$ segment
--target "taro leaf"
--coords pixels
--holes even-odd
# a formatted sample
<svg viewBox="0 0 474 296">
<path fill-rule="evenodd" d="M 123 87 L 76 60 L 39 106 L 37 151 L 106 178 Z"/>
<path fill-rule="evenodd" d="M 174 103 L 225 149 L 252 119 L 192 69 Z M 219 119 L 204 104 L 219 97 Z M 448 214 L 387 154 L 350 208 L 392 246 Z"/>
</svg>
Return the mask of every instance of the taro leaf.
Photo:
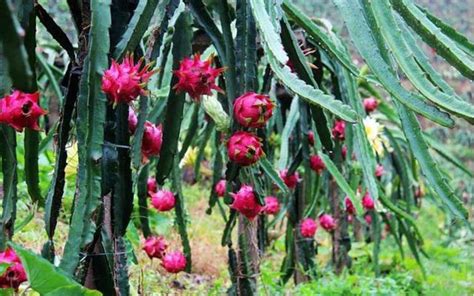
<svg viewBox="0 0 474 296">
<path fill-rule="evenodd" d="M 61 289 L 66 289 L 63 291 L 70 291 L 75 293 L 73 294 L 61 294 L 64 295 L 82 295 L 87 296 L 102 295 L 100 292 L 93 290 L 86 289 L 81 285 L 73 280 L 52 264 L 43 258 L 20 246 L 10 242 L 9 244 L 20 258 L 27 274 L 28 280 L 31 288 L 42 295 L 59 295 L 58 292 Z"/>
</svg>

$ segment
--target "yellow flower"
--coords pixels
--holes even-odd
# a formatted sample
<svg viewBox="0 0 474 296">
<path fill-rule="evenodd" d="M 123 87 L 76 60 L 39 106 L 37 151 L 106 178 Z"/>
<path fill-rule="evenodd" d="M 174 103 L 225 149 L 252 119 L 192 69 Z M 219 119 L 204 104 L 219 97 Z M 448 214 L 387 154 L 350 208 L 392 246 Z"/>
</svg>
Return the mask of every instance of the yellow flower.
<svg viewBox="0 0 474 296">
<path fill-rule="evenodd" d="M 363 121 L 365 129 L 366 134 L 370 144 L 371 144 L 372 148 L 379 156 L 383 156 L 384 152 L 384 146 L 390 150 L 388 139 L 386 137 L 383 133 L 384 126 L 379 123 L 372 117 L 368 116 Z"/>
<path fill-rule="evenodd" d="M 66 177 L 71 177 L 76 175 L 78 166 L 78 149 L 77 144 L 78 143 L 74 142 L 67 149 L 66 147 L 67 155 L 67 164 L 65 169 Z"/>
</svg>

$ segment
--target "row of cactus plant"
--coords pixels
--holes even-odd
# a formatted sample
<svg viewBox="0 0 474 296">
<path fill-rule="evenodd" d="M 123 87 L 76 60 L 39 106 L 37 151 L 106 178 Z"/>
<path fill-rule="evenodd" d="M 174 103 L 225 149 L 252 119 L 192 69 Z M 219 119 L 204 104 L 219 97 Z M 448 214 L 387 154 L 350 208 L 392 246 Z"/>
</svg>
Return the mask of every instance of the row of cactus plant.
<svg viewBox="0 0 474 296">
<path fill-rule="evenodd" d="M 18 259 L 6 242 L 13 239 L 17 196 L 16 134 L 25 129 L 25 181 L 32 200 L 44 208 L 47 240 L 42 251 L 42 256 L 53 262 L 60 256 L 59 268 L 75 281 L 108 295 L 129 295 L 127 229 L 131 222 L 142 230 L 144 237 L 143 249 L 150 258 L 158 258 L 166 271 L 173 273 L 193 270 L 187 224 L 200 222 L 189 220 L 182 188 L 183 172 L 179 164 L 194 147 L 198 147 L 194 175 L 198 182 L 205 147 L 213 147 L 212 170 L 208 214 L 218 206 L 224 220 L 222 245 L 229 247 L 230 294 L 249 295 L 257 293 L 259 264 L 273 230 L 284 224 L 286 253 L 281 269 L 281 284 L 293 277 L 297 283 L 318 277 L 315 234 L 320 227 L 332 236 L 332 265 L 337 274 L 351 266 L 351 241 L 365 239 L 374 241 L 373 257 L 374 273 L 380 273 L 378 258 L 383 231 L 390 233 L 401 248 L 404 236 L 417 261 L 422 267 L 423 240 L 415 221 L 416 204 L 426 189 L 441 202 L 454 220 L 466 221 L 467 213 L 429 151 L 430 144 L 420 126 L 420 115 L 442 126 L 454 127 L 453 115 L 472 122 L 474 107 L 460 98 L 435 70 L 413 40 L 417 34 L 466 77 L 472 80 L 473 66 L 472 43 L 410 0 L 396 1 L 334 0 L 346 24 L 354 44 L 367 65 L 359 69 L 354 63 L 345 43 L 325 20 L 308 17 L 288 0 L 237 0 L 234 6 L 224 0 L 206 4 L 199 0 L 112 1 L 107 0 L 68 2 L 80 42 L 75 49 L 66 35 L 38 2 L 0 0 L 0 26 L 4 28 L 0 37 L 0 107 L 3 202 L 1 246 L 5 249 L 0 261 L 8 263 L 13 279 L 1 278 L 1 285 L 16 289 L 26 278 Z M 47 122 L 46 102 L 37 86 L 38 69 L 35 59 L 36 16 L 70 57 L 61 82 L 61 115 L 56 127 Z M 64 195 L 67 144 L 77 142 L 79 159 L 73 208 L 63 254 L 59 254 L 53 242 Z M 149 211 L 167 212 L 174 210 L 183 249 L 169 251 L 166 238 L 156 235 L 150 224 Z M 46 194 L 38 187 L 39 140 L 55 143 L 56 160 L 50 186 Z M 415 86 L 412 91 L 405 89 L 400 82 L 401 73 Z M 52 86 L 59 83 L 48 73 Z M 233 241 L 232 232 L 238 232 L 238 241 Z M 43 129 L 55 136 L 43 136 Z M 140 219 L 131 219 L 136 210 Z M 164 93 L 163 98 L 156 98 L 158 92 Z"/>
</svg>

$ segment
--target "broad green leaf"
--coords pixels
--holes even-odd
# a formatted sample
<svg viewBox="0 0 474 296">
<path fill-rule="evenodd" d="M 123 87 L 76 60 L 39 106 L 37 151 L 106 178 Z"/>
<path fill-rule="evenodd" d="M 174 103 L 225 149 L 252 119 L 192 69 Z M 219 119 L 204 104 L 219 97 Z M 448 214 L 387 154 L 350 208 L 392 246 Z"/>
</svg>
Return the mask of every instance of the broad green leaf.
<svg viewBox="0 0 474 296">
<path fill-rule="evenodd" d="M 443 112 L 426 102 L 418 95 L 409 92 L 403 88 L 393 70 L 386 60 L 384 51 L 380 51 L 376 38 L 379 38 L 381 32 L 372 31 L 371 27 L 368 23 L 362 6 L 358 1 L 348 0 L 334 0 L 346 22 L 346 26 L 356 47 L 362 56 L 366 61 L 369 67 L 389 93 L 396 99 L 411 109 L 433 121 L 445 126 L 452 126 L 454 122 L 447 113 Z"/>
<path fill-rule="evenodd" d="M 11 243 L 9 244 L 20 258 L 27 274 L 28 280 L 31 288 L 42 295 L 50 295 L 48 294 L 59 289 L 66 288 L 66 290 L 72 289 L 76 293 L 72 295 L 102 295 L 100 292 L 86 289 L 72 279 L 45 259 L 18 245 Z M 62 294 L 66 296 L 70 294 Z M 59 295 L 56 292 L 54 295 Z"/>
</svg>

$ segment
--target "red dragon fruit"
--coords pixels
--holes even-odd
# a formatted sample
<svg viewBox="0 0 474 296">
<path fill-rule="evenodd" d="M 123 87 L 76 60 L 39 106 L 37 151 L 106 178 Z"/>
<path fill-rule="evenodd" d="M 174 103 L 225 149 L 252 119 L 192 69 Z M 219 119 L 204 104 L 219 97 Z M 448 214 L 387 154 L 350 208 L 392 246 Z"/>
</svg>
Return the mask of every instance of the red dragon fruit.
<svg viewBox="0 0 474 296">
<path fill-rule="evenodd" d="M 375 204 L 369 193 L 367 192 L 362 199 L 362 203 L 363 207 L 367 210 L 373 210 L 375 208 Z"/>
<path fill-rule="evenodd" d="M 286 169 L 280 171 L 280 177 L 284 182 L 287 186 L 287 187 L 291 189 L 295 188 L 300 180 L 300 176 L 299 176 L 298 172 L 296 172 L 290 175 L 288 175 L 288 170 Z"/>
<path fill-rule="evenodd" d="M 355 214 L 356 211 L 354 205 L 349 197 L 345 197 L 345 208 L 347 213 L 351 215 Z"/>
<path fill-rule="evenodd" d="M 370 214 L 366 214 L 364 217 L 364 219 L 368 225 L 371 225 L 372 223 L 372 216 Z"/>
<path fill-rule="evenodd" d="M 363 103 L 366 113 L 368 114 L 376 110 L 378 106 L 378 102 L 375 98 L 371 97 L 369 98 L 364 99 Z"/>
<path fill-rule="evenodd" d="M 38 118 L 47 113 L 38 104 L 39 96 L 40 96 L 39 92 L 33 93 L 26 93 L 16 90 L 11 95 L 7 95 L 2 99 L 0 99 L 0 123 L 8 124 L 17 131 L 21 132 L 25 127 L 33 130 L 39 131 Z"/>
<path fill-rule="evenodd" d="M 323 173 L 322 172 L 326 167 L 321 157 L 317 155 L 314 155 L 310 156 L 310 168 L 314 171 L 319 174 Z"/>
<path fill-rule="evenodd" d="M 157 192 L 151 195 L 151 202 L 153 207 L 157 210 L 161 212 L 168 211 L 174 208 L 176 200 L 175 199 L 174 195 L 171 191 L 165 190 L 158 190 Z"/>
<path fill-rule="evenodd" d="M 331 215 L 327 214 L 324 214 L 319 217 L 319 223 L 323 229 L 324 229 L 329 232 L 331 232 L 335 229 L 337 225 L 335 220 Z"/>
<path fill-rule="evenodd" d="M 179 251 L 174 251 L 176 252 L 170 252 L 163 256 L 161 264 L 164 269 L 168 272 L 173 273 L 178 273 L 184 270 L 186 266 L 186 259 L 183 253 Z"/>
<path fill-rule="evenodd" d="M 224 68 L 217 69 L 212 67 L 212 56 L 208 59 L 202 62 L 200 55 L 196 54 L 193 59 L 189 58 L 184 58 L 181 62 L 179 68 L 174 73 L 178 79 L 177 84 L 172 88 L 179 92 L 186 92 L 196 101 L 200 101 L 200 97 L 203 95 L 212 95 L 211 90 L 215 90 L 220 92 L 224 92 L 215 83 L 216 78 L 224 71 Z"/>
<path fill-rule="evenodd" d="M 153 195 L 152 194 L 157 192 L 157 187 L 158 189 L 156 178 L 154 177 L 149 177 L 147 181 L 147 191 L 149 196 Z"/>
<path fill-rule="evenodd" d="M 315 234 L 317 230 L 317 226 L 316 221 L 311 218 L 305 218 L 300 224 L 300 232 L 303 237 L 308 238 L 312 238 Z"/>
<path fill-rule="evenodd" d="M 264 205 L 262 212 L 268 215 L 273 215 L 277 214 L 280 210 L 280 206 L 279 202 L 277 198 L 273 196 L 268 196 L 264 198 L 265 202 L 265 207 Z"/>
<path fill-rule="evenodd" d="M 149 157 L 156 156 L 160 154 L 162 143 L 162 128 L 161 124 L 157 126 L 147 120 L 145 123 L 141 149 L 144 162 L 148 161 Z"/>
<path fill-rule="evenodd" d="M 375 169 L 375 177 L 380 178 L 381 178 L 384 173 L 384 168 L 381 164 L 377 164 L 376 168 Z"/>
<path fill-rule="evenodd" d="M 340 141 L 344 141 L 345 137 L 345 122 L 342 120 L 336 120 L 333 127 L 332 132 L 333 138 Z"/>
<path fill-rule="evenodd" d="M 155 258 L 161 259 L 164 256 L 166 248 L 168 247 L 168 245 L 165 239 L 161 236 L 151 236 L 147 238 L 146 239 L 142 248 L 146 253 L 150 259 Z"/>
<path fill-rule="evenodd" d="M 233 108 L 234 112 L 234 116 L 237 122 L 241 125 L 245 127 L 255 128 L 259 128 L 263 127 L 270 117 L 272 116 L 274 105 L 270 98 L 266 95 L 257 94 L 252 92 L 249 92 L 237 98 L 234 102 Z"/>
<path fill-rule="evenodd" d="M 309 131 L 308 134 L 308 143 L 312 146 L 314 146 L 315 142 L 315 136 L 313 131 Z"/>
<path fill-rule="evenodd" d="M 347 154 L 347 146 L 344 145 L 341 149 L 341 152 L 342 160 L 346 160 Z"/>
<path fill-rule="evenodd" d="M 230 193 L 234 200 L 230 207 L 239 212 L 245 216 L 250 220 L 252 220 L 259 215 L 263 208 L 258 202 L 252 187 L 248 185 L 242 185 L 240 189 L 237 193 Z"/>
<path fill-rule="evenodd" d="M 0 288 L 12 288 L 17 291 L 21 283 L 27 281 L 27 276 L 23 266 L 20 260 L 12 248 L 7 248 L 5 251 L 0 253 L 0 265 L 5 263 L 9 265 L 4 273 L 0 277 Z"/>
<path fill-rule="evenodd" d="M 135 133 L 138 122 L 138 119 L 136 114 L 134 110 L 130 107 L 129 109 L 128 118 L 128 127 L 130 134 L 134 134 Z"/>
<path fill-rule="evenodd" d="M 228 153 L 230 160 L 242 166 L 247 166 L 256 163 L 260 158 L 263 154 L 262 145 L 261 140 L 255 135 L 251 133 L 243 131 L 238 131 L 231 136 L 227 144 Z"/>
<path fill-rule="evenodd" d="M 215 188 L 214 188 L 216 193 L 218 197 L 224 197 L 226 192 L 226 184 L 227 184 L 225 179 L 222 179 L 216 183 Z"/>
<path fill-rule="evenodd" d="M 104 72 L 102 79 L 102 90 L 113 104 L 124 103 L 128 104 L 139 96 L 146 94 L 145 87 L 151 75 L 153 75 L 155 71 L 150 71 L 151 64 L 146 65 L 142 68 L 143 58 L 136 64 L 134 63 L 132 55 L 127 55 L 120 64 L 113 60 L 109 69 Z"/>
</svg>

